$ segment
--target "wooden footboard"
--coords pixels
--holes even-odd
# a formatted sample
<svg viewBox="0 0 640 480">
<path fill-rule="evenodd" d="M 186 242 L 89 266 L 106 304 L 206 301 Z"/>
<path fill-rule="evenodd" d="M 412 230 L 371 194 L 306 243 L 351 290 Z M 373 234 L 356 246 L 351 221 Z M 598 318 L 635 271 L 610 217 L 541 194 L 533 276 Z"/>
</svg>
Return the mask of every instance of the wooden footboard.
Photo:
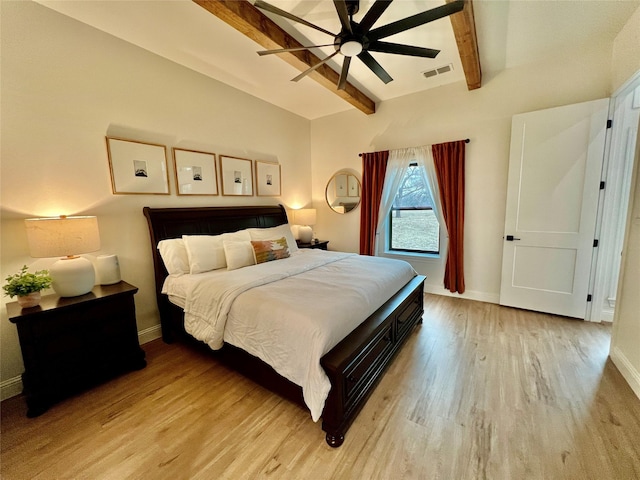
<svg viewBox="0 0 640 480">
<path fill-rule="evenodd" d="M 421 322 L 423 311 L 423 294 L 424 276 L 416 276 L 320 360 L 328 376 L 332 386 L 322 414 L 322 427 L 326 434 L 327 443 L 334 448 L 343 444 L 345 434 L 389 364 L 415 325 Z M 169 343 L 178 338 L 189 338 L 195 343 L 199 343 L 185 333 L 183 311 L 169 302 L 167 296 L 161 293 L 163 283 L 168 274 L 156 248 L 159 241 L 171 238 L 179 238 L 184 234 L 203 234 L 214 235 L 252 227 L 269 227 L 287 223 L 286 212 L 282 206 L 167 208 L 160 209 L 145 207 L 144 214 L 148 220 L 155 273 L 157 301 L 161 320 L 163 339 Z M 303 405 L 302 389 L 278 374 L 267 364 L 245 352 L 226 344 L 222 351 L 212 354 L 267 388 Z"/>
<path fill-rule="evenodd" d="M 417 276 L 404 287 L 371 316 L 321 359 L 321 363 L 331 382 L 332 387 L 325 405 L 322 427 L 326 434 L 327 443 L 334 448 L 343 444 L 345 433 L 377 384 L 389 364 L 402 345 L 415 325 L 421 322 L 424 310 L 423 297 L 424 276 Z"/>
</svg>

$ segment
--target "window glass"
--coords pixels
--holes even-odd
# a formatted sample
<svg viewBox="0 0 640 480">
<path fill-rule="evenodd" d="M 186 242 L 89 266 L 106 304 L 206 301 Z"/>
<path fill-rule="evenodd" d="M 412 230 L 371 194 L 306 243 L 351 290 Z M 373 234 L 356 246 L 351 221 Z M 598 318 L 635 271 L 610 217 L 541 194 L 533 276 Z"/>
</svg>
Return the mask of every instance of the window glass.
<svg viewBox="0 0 640 480">
<path fill-rule="evenodd" d="M 408 168 L 400 185 L 389 215 L 389 248 L 393 251 L 403 251 L 423 253 L 439 253 L 439 225 L 433 209 L 433 203 L 422 174 L 417 166 L 413 165 Z"/>
</svg>

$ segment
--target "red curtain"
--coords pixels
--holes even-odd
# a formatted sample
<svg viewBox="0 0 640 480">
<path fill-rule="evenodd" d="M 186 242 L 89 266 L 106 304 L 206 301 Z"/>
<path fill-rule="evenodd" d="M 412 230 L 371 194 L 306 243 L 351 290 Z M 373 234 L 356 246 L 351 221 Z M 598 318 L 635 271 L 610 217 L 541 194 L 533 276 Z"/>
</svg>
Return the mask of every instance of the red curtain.
<svg viewBox="0 0 640 480">
<path fill-rule="evenodd" d="M 453 292 L 463 293 L 465 289 L 464 278 L 464 253 L 463 249 L 464 237 L 465 172 L 465 140 L 434 145 L 432 149 L 436 173 L 439 185 L 440 195 L 444 219 L 449 235 L 449 244 L 444 281 L 444 287 Z"/>
<path fill-rule="evenodd" d="M 361 199 L 360 242 L 360 254 L 374 256 L 375 252 L 376 231 L 378 222 L 378 216 L 389 154 L 389 151 L 380 151 L 382 152 L 366 153 L 362 154 L 363 172 Z"/>
</svg>

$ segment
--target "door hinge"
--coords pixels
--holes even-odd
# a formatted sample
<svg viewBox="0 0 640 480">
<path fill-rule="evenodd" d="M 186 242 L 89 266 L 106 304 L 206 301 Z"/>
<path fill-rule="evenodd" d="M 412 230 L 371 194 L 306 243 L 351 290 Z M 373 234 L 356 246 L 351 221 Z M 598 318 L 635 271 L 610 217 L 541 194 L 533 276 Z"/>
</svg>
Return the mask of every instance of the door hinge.
<svg viewBox="0 0 640 480">
<path fill-rule="evenodd" d="M 605 188 L 606 183 L 605 181 L 601 181 L 600 184 L 600 190 L 604 190 Z"/>
<path fill-rule="evenodd" d="M 612 119 L 608 119 L 607 122 L 607 129 L 613 128 L 612 127 L 613 121 Z"/>
<path fill-rule="evenodd" d="M 587 296 L 587 302 L 591 302 L 592 300 L 592 296 L 593 295 L 589 294 Z"/>
<path fill-rule="evenodd" d="M 599 240 L 598 239 L 594 239 L 593 244 L 594 249 L 596 246 L 597 248 L 599 244 Z"/>
</svg>

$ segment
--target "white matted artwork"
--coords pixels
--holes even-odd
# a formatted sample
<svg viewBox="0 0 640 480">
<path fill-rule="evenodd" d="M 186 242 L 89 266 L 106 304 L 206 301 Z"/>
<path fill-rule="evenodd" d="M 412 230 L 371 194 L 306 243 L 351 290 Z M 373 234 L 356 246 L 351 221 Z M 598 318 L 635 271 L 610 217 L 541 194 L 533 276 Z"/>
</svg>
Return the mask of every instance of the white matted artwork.
<svg viewBox="0 0 640 480">
<path fill-rule="evenodd" d="M 220 165 L 222 185 L 222 195 L 239 196 L 253 196 L 253 177 L 252 160 L 220 155 Z"/>
<path fill-rule="evenodd" d="M 112 137 L 106 137 L 107 150 L 111 176 L 112 190 L 114 194 L 159 194 L 170 195 L 168 174 L 166 147 L 162 145 Z"/>
<path fill-rule="evenodd" d="M 173 148 L 173 155 L 175 171 L 177 190 L 177 195 L 218 195 L 218 189 L 216 167 L 216 158 L 215 154 L 211 153 L 177 148 Z"/>
<path fill-rule="evenodd" d="M 336 197 L 342 197 L 347 196 L 347 174 L 339 174 L 335 176 L 335 193 Z"/>
<path fill-rule="evenodd" d="M 358 180 L 354 175 L 348 175 L 347 182 L 348 192 L 348 196 L 351 197 L 359 197 L 360 195 L 359 181 Z"/>
<path fill-rule="evenodd" d="M 259 161 L 255 160 L 256 180 L 256 188 L 258 196 L 281 196 L 281 168 L 280 164 Z"/>
</svg>

